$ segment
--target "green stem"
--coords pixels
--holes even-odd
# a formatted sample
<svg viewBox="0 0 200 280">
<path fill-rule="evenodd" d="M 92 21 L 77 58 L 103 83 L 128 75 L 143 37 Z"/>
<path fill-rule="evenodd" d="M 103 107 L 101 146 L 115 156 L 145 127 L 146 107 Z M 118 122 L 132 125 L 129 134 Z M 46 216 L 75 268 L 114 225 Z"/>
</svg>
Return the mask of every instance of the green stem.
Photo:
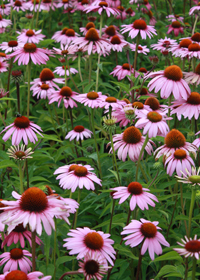
<svg viewBox="0 0 200 280">
<path fill-rule="evenodd" d="M 41 0 L 39 2 L 38 10 L 37 10 L 36 23 L 36 30 L 37 28 L 38 23 L 39 13 L 41 2 Z"/>
<path fill-rule="evenodd" d="M 92 52 L 89 57 L 89 84 L 91 84 L 91 80 L 92 68 Z"/>
<path fill-rule="evenodd" d="M 53 256 L 54 270 L 54 275 L 53 279 L 55 280 L 56 276 L 56 256 L 57 242 L 57 221 L 55 217 L 54 222 L 55 220 L 55 224 L 54 239 L 54 249 Z"/>
<path fill-rule="evenodd" d="M 78 207 L 75 214 L 75 219 L 73 228 L 75 229 L 76 228 L 78 213 Z M 78 192 L 78 203 L 80 203 L 81 191 L 81 189 L 79 189 Z"/>
<path fill-rule="evenodd" d="M 96 93 L 98 90 L 98 86 L 99 76 L 99 72 L 100 58 L 100 52 L 98 55 L 97 69 L 96 74 Z M 103 13 L 101 13 L 100 20 L 100 26 L 99 37 L 101 37 L 102 30 L 103 18 Z"/>
<path fill-rule="evenodd" d="M 23 189 L 23 174 L 22 165 L 20 161 L 18 166 L 19 168 L 19 172 L 20 186 L 20 194 L 23 194 L 24 190 Z"/>
<path fill-rule="evenodd" d="M 33 232 L 32 233 L 32 272 L 36 271 L 36 231 L 35 231 Z"/>
<path fill-rule="evenodd" d="M 168 102 L 168 117 L 170 117 L 170 110 L 171 112 L 170 108 L 172 99 L 172 94 L 170 94 Z M 170 129 L 170 120 L 168 120 L 168 125 Z"/>
<path fill-rule="evenodd" d="M 113 140 L 113 136 L 112 135 L 111 128 L 109 132 L 110 132 L 110 138 L 112 151 L 115 167 L 115 169 L 117 173 L 118 180 L 119 186 L 121 183 L 120 182 L 120 178 L 118 169 L 116 157 L 114 147 Z"/>
<path fill-rule="evenodd" d="M 12 71 L 13 59 L 14 59 L 13 56 L 10 60 L 9 70 L 8 75 L 7 86 L 7 90 L 8 92 L 7 97 L 9 97 L 9 93 L 10 83 L 11 69 Z M 7 113 L 8 107 L 11 107 L 9 106 L 8 106 L 9 100 L 7 100 L 7 105 L 5 111 L 5 121 L 7 117 Z"/>
<path fill-rule="evenodd" d="M 30 103 L 30 87 L 31 73 L 31 60 L 30 60 L 27 66 L 28 76 L 28 89 L 27 104 L 27 118 L 29 118 Z"/>
<path fill-rule="evenodd" d="M 141 253 L 141 248 L 140 251 L 138 263 L 136 276 L 135 280 L 138 280 L 139 279 L 139 275 L 142 270 L 141 271 L 142 257 L 143 255 Z"/>
<path fill-rule="evenodd" d="M 184 207 L 183 196 L 183 192 L 182 183 L 180 183 L 180 193 L 181 197 L 180 195 L 181 199 L 181 203 L 182 213 L 185 217 Z M 186 220 L 184 220 L 185 227 L 187 236 L 188 236 L 188 230 Z"/>
<path fill-rule="evenodd" d="M 115 199 L 112 199 L 112 208 L 110 220 L 109 229 L 109 233 L 111 233 L 111 229 L 113 216 L 114 212 L 115 204 Z"/>
<path fill-rule="evenodd" d="M 136 171 L 135 180 L 137 183 L 138 174 L 140 163 L 141 157 L 142 159 L 142 155 L 147 144 L 149 139 L 148 134 L 148 132 L 146 136 L 146 137 L 140 152 L 139 158 L 138 158 Z"/>
<path fill-rule="evenodd" d="M 31 29 L 33 29 L 33 25 L 35 16 L 35 10 L 36 0 L 34 0 L 34 2 L 33 15 L 31 25 Z"/>
<path fill-rule="evenodd" d="M 79 53 L 78 58 L 78 70 L 81 82 L 83 82 L 83 80 L 81 70 L 81 56 Z M 82 84 L 82 89 L 84 92 L 84 87 Z"/>
<path fill-rule="evenodd" d="M 192 36 L 194 33 L 195 29 L 198 19 L 198 15 L 197 15 L 194 23 L 192 31 Z"/>
<path fill-rule="evenodd" d="M 196 194 L 196 190 L 192 189 L 191 199 L 190 204 L 189 214 L 188 229 L 188 239 L 190 236 L 191 226 L 192 220 L 192 216 L 194 207 Z"/>
<path fill-rule="evenodd" d="M 82 274 L 84 273 L 77 271 L 70 271 L 65 273 L 58 279 L 60 280 L 64 279 L 64 276 L 69 275 Z"/>
<path fill-rule="evenodd" d="M 197 259 L 193 256 L 193 262 L 192 275 L 192 280 L 195 280 L 196 268 Z"/>
<path fill-rule="evenodd" d="M 65 86 L 67 86 L 67 72 L 66 74 L 67 70 L 67 66 L 65 64 Z M 69 72 L 69 69 L 68 70 Z"/>
<path fill-rule="evenodd" d="M 91 109 L 91 117 L 92 127 L 93 133 L 95 144 L 97 156 L 98 162 L 97 160 L 98 164 L 99 171 L 100 177 L 101 180 L 102 178 L 102 173 L 101 168 L 100 157 L 98 147 L 96 136 L 95 130 L 94 117 L 94 110 L 96 109 Z"/>
</svg>

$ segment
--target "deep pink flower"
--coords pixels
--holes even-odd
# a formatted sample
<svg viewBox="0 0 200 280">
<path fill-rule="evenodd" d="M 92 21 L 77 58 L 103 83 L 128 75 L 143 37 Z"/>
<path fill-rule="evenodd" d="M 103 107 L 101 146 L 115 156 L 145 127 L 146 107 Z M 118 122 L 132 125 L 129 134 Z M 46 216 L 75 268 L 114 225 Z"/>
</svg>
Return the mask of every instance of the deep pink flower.
<svg viewBox="0 0 200 280">
<path fill-rule="evenodd" d="M 71 141 L 75 139 L 77 140 L 75 141 L 83 140 L 85 136 L 85 138 L 91 138 L 92 133 L 93 134 L 90 130 L 85 128 L 85 127 L 81 125 L 76 125 L 78 126 L 75 126 L 73 130 L 69 132 L 68 133 L 65 138 L 65 139 L 69 139 L 69 141 Z"/>
<path fill-rule="evenodd" d="M 32 254 L 27 251 L 28 250 L 23 250 L 19 248 L 15 248 L 11 250 L 9 251 L 11 252 L 6 252 L 0 255 L 0 259 L 2 259 L 0 262 L 0 264 L 1 266 L 6 263 L 3 270 L 4 273 L 8 271 L 14 271 L 18 269 L 18 265 L 20 269 L 20 270 L 26 273 L 30 272 L 31 271 L 32 263 L 26 256 L 32 257 Z"/>
<path fill-rule="evenodd" d="M 168 156 L 166 160 L 165 161 L 165 168 L 167 167 L 166 173 L 170 175 L 168 176 L 172 176 L 173 172 L 175 171 L 178 176 L 183 177 L 182 172 L 186 172 L 185 171 L 186 168 L 190 173 L 193 165 L 194 167 L 195 165 L 195 164 L 193 160 L 190 156 L 188 152 L 182 149 L 177 149 L 172 155 Z"/>
<path fill-rule="evenodd" d="M 58 107 L 59 107 L 62 100 L 63 100 L 65 108 L 72 107 L 70 108 L 77 107 L 77 105 L 73 99 L 77 94 L 76 92 L 72 91 L 70 87 L 66 86 L 65 86 L 60 89 L 61 90 L 56 91 L 50 96 L 49 97 L 49 104 L 53 103 L 54 102 L 58 102 Z"/>
<path fill-rule="evenodd" d="M 101 180 L 97 177 L 95 173 L 91 172 L 94 169 L 89 165 L 74 164 L 69 166 L 64 166 L 64 168 L 58 168 L 54 174 L 57 174 L 62 173 L 55 179 L 60 179 L 59 183 L 60 187 L 64 188 L 65 189 L 71 189 L 72 192 L 76 192 L 75 191 L 78 186 L 81 190 L 84 186 L 87 190 L 93 190 L 95 189 L 94 182 L 99 185 L 101 186 Z"/>
<path fill-rule="evenodd" d="M 118 150 L 117 156 L 118 155 L 119 160 L 125 161 L 128 155 L 130 159 L 134 162 L 138 160 L 140 153 L 142 147 L 145 140 L 145 138 L 137 128 L 133 126 L 127 128 L 123 133 L 114 135 L 113 137 L 114 147 L 114 151 Z M 150 140 L 147 144 L 145 148 L 148 154 L 152 154 L 153 150 L 153 148 L 151 144 L 153 144 L 154 143 Z M 112 152 L 112 148 L 111 148 L 109 152 Z"/>
<path fill-rule="evenodd" d="M 21 196 L 17 192 L 13 191 L 12 194 L 16 201 L 8 201 L 2 200 L 2 203 L 7 206 L 0 209 L 5 211 L 1 215 L 1 220 L 5 223 L 9 225 L 15 225 L 23 224 L 24 227 L 26 227 L 28 223 L 30 228 L 31 232 L 36 231 L 40 236 L 42 233 L 42 223 L 47 234 L 51 236 L 52 228 L 55 230 L 54 220 L 54 216 L 64 216 L 68 217 L 68 211 L 65 206 L 66 204 L 62 201 L 53 196 L 48 196 L 40 189 L 36 187 L 31 187 L 26 190 Z"/>
<path fill-rule="evenodd" d="M 183 27 L 182 27 L 180 22 L 176 20 L 177 21 L 173 21 L 168 27 L 169 27 L 167 33 L 168 34 L 169 34 L 173 31 L 175 36 L 178 36 L 180 32 L 182 35 L 184 32 Z"/>
<path fill-rule="evenodd" d="M 100 15 L 104 10 L 109 18 L 111 14 L 114 15 L 119 15 L 120 13 L 117 8 L 109 7 L 109 6 L 108 2 L 104 1 L 99 1 L 97 2 L 96 0 L 95 5 L 93 4 L 86 7 L 83 11 L 87 13 L 92 12 L 90 11 L 98 12 Z"/>
<path fill-rule="evenodd" d="M 183 23 L 184 21 L 184 17 L 182 17 L 177 15 L 173 16 L 175 15 L 169 15 L 165 17 L 168 19 L 168 20 L 174 22 L 172 21 L 177 21 L 178 20 Z"/>
<path fill-rule="evenodd" d="M 79 259 L 84 257 L 87 253 L 96 253 L 94 252 L 100 253 L 111 265 L 115 265 L 114 264 L 112 259 L 115 259 L 115 251 L 112 246 L 114 242 L 113 240 L 109 238 L 110 234 L 106 233 L 106 234 L 101 231 L 97 231 L 89 229 L 88 227 L 84 227 L 82 230 L 82 228 L 72 229 L 70 231 L 67 235 L 71 237 L 65 239 L 63 240 L 67 242 L 62 246 L 67 248 L 67 250 L 72 250 L 68 253 L 71 255 L 76 254 L 78 254 L 77 258 Z"/>
<path fill-rule="evenodd" d="M 195 239 L 189 238 L 186 236 L 185 235 L 185 240 L 183 239 L 181 239 L 182 243 L 181 242 L 177 242 L 177 244 L 184 248 L 173 248 L 173 250 L 174 250 L 179 253 L 179 254 L 184 256 L 185 258 L 192 257 L 197 258 L 195 259 L 199 260 L 200 250 L 200 239 L 197 239 L 197 235 L 195 235 L 194 238 Z"/>
<path fill-rule="evenodd" d="M 41 34 L 42 29 L 37 31 L 30 29 L 23 29 L 21 32 L 17 31 L 16 32 L 20 35 L 17 37 L 19 41 L 25 44 L 26 43 L 32 43 L 37 44 L 42 40 L 44 39 L 45 35 Z"/>
<path fill-rule="evenodd" d="M 49 60 L 49 56 L 48 55 L 47 50 L 39 48 L 33 43 L 26 43 L 23 48 L 17 50 L 10 55 L 11 57 L 15 57 L 14 61 L 15 63 L 18 59 L 18 65 L 22 65 L 20 64 L 26 65 L 28 64 L 30 60 L 35 64 L 40 64 L 38 65 L 45 64 Z"/>
<path fill-rule="evenodd" d="M 147 87 L 148 87 L 151 92 L 153 88 L 156 93 L 160 91 L 160 94 L 161 98 L 168 98 L 172 93 L 174 97 L 174 98 L 178 100 L 182 97 L 183 99 L 187 100 L 187 99 L 191 93 L 191 91 L 188 85 L 185 81 L 186 80 L 182 79 L 183 75 L 180 67 L 176 65 L 171 65 L 173 66 L 169 66 L 164 70 L 163 70 L 156 72 L 151 73 L 146 75 L 145 79 L 152 78 L 153 78 L 149 83 Z"/>
<path fill-rule="evenodd" d="M 29 280 L 50 280 L 51 278 L 51 276 L 47 276 L 40 278 L 38 278 L 44 274 L 38 271 L 32 272 L 28 274 L 25 273 L 25 272 L 17 270 L 15 270 L 10 272 L 5 272 L 5 273 L 0 275 L 0 280 L 7 280 L 11 279 L 20 280 L 24 279 Z"/>
<path fill-rule="evenodd" d="M 151 200 L 158 202 L 156 196 L 148 192 L 150 191 L 150 190 L 146 188 L 143 188 L 141 184 L 138 182 L 131 182 L 127 187 L 123 187 L 123 186 L 113 188 L 110 190 L 114 191 L 113 196 L 114 199 L 119 199 L 120 197 L 119 204 L 123 203 L 131 194 L 130 204 L 130 208 L 132 212 L 135 208 L 137 204 L 141 210 L 147 209 L 148 211 L 148 205 L 155 207 L 155 203 Z"/>
<path fill-rule="evenodd" d="M 139 33 L 142 39 L 146 39 L 146 37 L 147 35 L 150 39 L 153 35 L 151 34 L 157 35 L 156 30 L 151 26 L 147 25 L 145 21 L 141 19 L 137 19 L 139 20 L 135 20 L 133 24 L 126 25 L 122 25 L 122 34 L 126 32 L 129 32 L 129 37 L 130 35 L 131 39 L 135 38 Z"/>
<path fill-rule="evenodd" d="M 12 145 L 19 145 L 20 142 L 23 138 L 23 140 L 26 146 L 28 144 L 28 140 L 33 143 L 38 140 L 36 135 L 35 132 L 39 134 L 39 135 L 43 137 L 41 133 L 38 131 L 42 131 L 42 130 L 39 126 L 35 124 L 26 117 L 24 116 L 19 116 L 13 121 L 15 122 L 5 128 L 1 133 L 6 132 L 4 131 L 8 130 L 5 134 L 2 139 L 6 142 L 10 137 L 13 133 L 12 140 Z"/>
<path fill-rule="evenodd" d="M 156 221 L 152 222 L 149 221 L 144 219 L 140 219 L 140 221 L 134 220 L 132 220 L 130 224 L 125 227 L 121 234 L 123 235 L 126 234 L 131 234 L 123 239 L 127 241 L 124 244 L 132 246 L 130 247 L 134 247 L 138 246 L 144 239 L 144 242 L 141 249 L 141 253 L 143 256 L 148 248 L 149 254 L 151 259 L 154 260 L 154 254 L 156 253 L 157 255 L 162 254 L 162 248 L 160 244 L 169 247 L 170 245 L 166 240 L 163 235 L 159 232 L 158 233 L 158 229 L 162 229 L 156 225 L 160 223 Z"/>
</svg>

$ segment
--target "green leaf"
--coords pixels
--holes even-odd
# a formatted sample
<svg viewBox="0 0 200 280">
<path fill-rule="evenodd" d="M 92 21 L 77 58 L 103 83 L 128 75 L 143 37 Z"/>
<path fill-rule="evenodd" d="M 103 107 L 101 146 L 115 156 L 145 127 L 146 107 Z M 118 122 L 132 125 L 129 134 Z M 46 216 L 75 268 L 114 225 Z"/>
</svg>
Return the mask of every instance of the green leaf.
<svg viewBox="0 0 200 280">
<path fill-rule="evenodd" d="M 30 179 L 30 183 L 37 181 L 42 181 L 51 182 L 45 178 L 41 176 L 35 176 Z"/>
<path fill-rule="evenodd" d="M 18 168 L 18 167 L 13 161 L 9 160 L 4 160 L 0 162 L 0 170 L 2 168 L 13 167 Z"/>
<path fill-rule="evenodd" d="M 41 139 L 45 138 L 43 139 L 52 140 L 58 142 L 64 142 L 60 140 L 56 137 L 52 135 L 42 134 L 43 136 L 43 138 L 40 136 L 37 137 Z"/>
<path fill-rule="evenodd" d="M 171 251 L 167 253 L 154 259 L 155 260 L 151 261 L 151 263 L 161 261 L 172 260 L 176 260 L 180 262 L 184 261 L 183 260 L 181 256 L 175 251 Z"/>
<path fill-rule="evenodd" d="M 135 256 L 129 248 L 125 247 L 123 247 L 123 246 L 119 244 L 115 244 L 114 246 L 116 250 L 118 250 L 120 254 L 127 256 L 129 258 L 136 260 L 138 260 L 138 257 Z"/>
<path fill-rule="evenodd" d="M 155 279 L 159 279 L 161 277 L 170 273 L 170 274 L 173 273 L 177 274 L 180 276 L 175 275 L 178 277 L 181 277 L 182 279 L 182 275 L 181 274 L 177 272 L 177 267 L 170 265 L 165 265 L 165 266 L 161 268 L 159 272 L 155 278 Z"/>
<path fill-rule="evenodd" d="M 61 256 L 63 257 L 59 257 L 56 261 L 56 267 L 60 266 L 59 265 L 73 260 L 77 258 L 74 256 Z"/>
</svg>

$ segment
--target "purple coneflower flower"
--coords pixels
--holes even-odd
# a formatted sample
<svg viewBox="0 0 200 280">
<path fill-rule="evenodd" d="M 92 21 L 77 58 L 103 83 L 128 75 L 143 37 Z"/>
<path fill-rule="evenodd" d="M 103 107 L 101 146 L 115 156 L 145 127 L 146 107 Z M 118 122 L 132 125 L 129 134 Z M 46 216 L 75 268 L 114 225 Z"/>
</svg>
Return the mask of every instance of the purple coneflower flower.
<svg viewBox="0 0 200 280">
<path fill-rule="evenodd" d="M 128 45 L 130 44 L 124 40 L 117 35 L 114 35 L 114 36 L 110 38 L 110 44 L 111 48 L 113 51 L 122 52 L 123 48 Z"/>
<path fill-rule="evenodd" d="M 91 107 L 92 109 L 101 107 L 100 108 L 104 106 L 104 103 L 103 103 L 107 96 L 102 95 L 102 93 L 100 92 L 96 92 L 92 91 L 94 92 L 90 92 L 82 94 L 77 95 L 75 98 L 76 101 L 79 102 L 85 106 Z"/>
<path fill-rule="evenodd" d="M 28 158 L 32 158 L 32 156 L 31 156 L 34 152 L 30 151 L 33 149 L 31 148 L 29 148 L 25 150 L 26 146 L 22 144 L 21 147 L 21 149 L 19 145 L 17 146 L 12 146 L 8 149 L 7 154 L 10 155 L 8 156 L 17 160 L 24 160 Z"/>
<path fill-rule="evenodd" d="M 190 173 L 186 168 L 184 172 L 181 172 L 183 177 L 180 177 L 175 175 L 175 176 L 178 180 L 176 181 L 181 182 L 186 184 L 190 184 L 193 187 L 198 187 L 199 189 L 200 183 L 200 167 L 197 169 L 195 169 L 197 168 L 192 166 L 192 169 Z"/>
<path fill-rule="evenodd" d="M 134 70 L 131 64 L 130 67 L 128 63 L 124 63 L 123 65 L 117 65 L 114 69 L 110 74 L 111 75 L 115 76 L 113 77 L 117 76 L 118 80 L 122 80 L 123 79 L 128 75 L 130 76 L 133 72 L 134 74 Z M 130 69 L 131 67 L 131 71 Z"/>
<path fill-rule="evenodd" d="M 20 10 L 25 12 L 28 8 L 27 2 L 19 0 L 17 0 L 13 2 L 8 5 L 12 6 L 13 10 L 16 10 L 18 13 Z"/>
<path fill-rule="evenodd" d="M 9 65 L 5 60 L 5 58 L 1 57 L 0 58 L 0 73 L 5 72 L 7 72 L 7 68 Z"/>
<path fill-rule="evenodd" d="M 56 91 L 50 96 L 49 97 L 49 104 L 53 103 L 54 102 L 58 102 L 58 107 L 59 107 L 62 100 L 63 100 L 65 108 L 72 107 L 70 108 L 77 107 L 77 105 L 73 99 L 78 93 L 71 90 L 71 88 L 67 86 L 65 86 L 60 89 L 61 90 Z"/>
<path fill-rule="evenodd" d="M 5 15 L 9 15 L 11 10 L 10 6 L 8 5 L 10 4 L 1 4 L 0 7 L 0 14 L 4 16 Z"/>
<path fill-rule="evenodd" d="M 51 8 L 54 12 L 56 7 L 57 9 L 57 3 L 53 0 L 42 0 L 42 2 L 41 2 L 43 5 L 44 6 L 44 10 L 47 10 L 49 12 Z"/>
<path fill-rule="evenodd" d="M 32 43 L 37 44 L 42 40 L 44 39 L 45 35 L 41 34 L 42 29 L 37 31 L 30 29 L 24 29 L 20 32 L 18 31 L 16 32 L 20 35 L 17 37 L 19 41 L 25 44 L 26 43 Z"/>
<path fill-rule="evenodd" d="M 35 83 L 30 89 L 33 91 L 33 96 L 36 96 L 37 95 L 38 100 L 39 98 L 44 99 L 48 98 L 57 90 L 49 84 L 48 85 L 48 80 L 46 83 L 42 82 L 38 82 L 37 86 Z M 58 85 L 57 88 L 58 89 L 59 89 Z"/>
<path fill-rule="evenodd" d="M 184 72 L 184 78 L 187 83 L 192 84 L 196 84 L 197 87 L 200 83 L 200 63 L 196 66 L 195 71 L 196 72 Z"/>
<path fill-rule="evenodd" d="M 181 57 L 188 57 L 190 59 L 194 57 L 195 58 L 200 59 L 200 47 L 199 43 L 193 43 L 189 45 L 187 49 L 183 50 L 180 54 Z"/>
<path fill-rule="evenodd" d="M 114 15 L 119 15 L 120 13 L 117 8 L 109 7 L 109 6 L 108 2 L 104 1 L 97 1 L 96 0 L 95 5 L 90 5 L 86 7 L 83 11 L 87 13 L 92 12 L 90 11 L 98 12 L 100 15 L 104 10 L 109 18 L 111 14 Z"/>
<path fill-rule="evenodd" d="M 166 51 L 167 50 L 175 45 L 177 45 L 177 41 L 176 40 L 165 37 L 164 39 L 160 39 L 159 38 L 158 43 L 150 45 L 152 46 L 150 47 L 154 49 L 152 50 L 160 50 L 162 53 L 162 51 Z"/>
<path fill-rule="evenodd" d="M 138 48 L 137 53 L 141 53 L 145 55 L 150 52 L 149 48 L 147 48 L 147 46 L 138 45 Z M 136 44 L 132 43 L 134 44 L 129 44 L 131 50 L 135 52 L 136 48 Z"/>
<path fill-rule="evenodd" d="M 197 239 L 197 235 L 195 235 L 194 238 L 195 239 L 189 238 L 186 236 L 185 235 L 185 240 L 183 239 L 181 239 L 182 243 L 178 242 L 176 243 L 179 245 L 184 248 L 175 248 L 172 250 L 174 250 L 179 253 L 179 254 L 184 256 L 185 258 L 190 257 L 188 256 L 194 257 L 198 260 L 199 260 L 200 250 L 200 239 Z"/>
<path fill-rule="evenodd" d="M 126 32 L 129 32 L 129 37 L 130 35 L 131 39 L 135 38 L 138 34 L 140 34 L 142 39 L 146 39 L 146 37 L 147 35 L 150 39 L 153 35 L 151 34 L 157 35 L 156 30 L 151 26 L 147 25 L 145 21 L 141 19 L 137 19 L 139 20 L 135 20 L 134 23 L 127 25 L 122 25 L 122 34 Z"/>
<path fill-rule="evenodd" d="M 178 36 L 180 32 L 182 34 L 184 33 L 183 28 L 184 27 L 182 27 L 180 22 L 176 20 L 177 21 L 173 21 L 168 27 L 169 27 L 167 33 L 168 34 L 169 34 L 173 31 L 175 36 Z"/>
<path fill-rule="evenodd" d="M 45 7 L 41 0 L 32 0 L 28 2 L 27 3 L 28 11 L 29 9 L 32 13 L 33 9 L 36 13 L 38 10 L 38 8 L 40 13 L 42 10 L 45 10 Z"/>
<path fill-rule="evenodd" d="M 44 83 L 48 84 L 50 87 L 54 87 L 59 88 L 55 83 L 59 83 L 64 84 L 65 82 L 65 80 L 61 78 L 55 78 L 54 73 L 48 68 L 43 68 L 43 69 L 40 74 L 39 78 L 33 80 L 35 81 L 31 82 L 31 83 L 34 87 L 38 85 L 38 84 L 42 85 Z"/>
<path fill-rule="evenodd" d="M 70 76 L 70 72 L 71 74 L 75 74 L 79 72 L 74 68 L 70 67 L 68 69 L 68 66 L 62 65 L 64 66 L 60 66 L 56 67 L 54 71 L 52 71 L 60 76 L 65 76 L 65 67 L 66 69 L 66 75 L 69 76 Z"/>
<path fill-rule="evenodd" d="M 69 141 L 71 141 L 75 139 L 76 137 L 76 141 L 83 140 L 85 136 L 86 139 L 87 138 L 91 138 L 91 136 L 93 133 L 89 130 L 85 128 L 85 127 L 81 125 L 77 125 L 77 127 L 76 125 L 72 131 L 71 131 L 66 135 L 65 139 L 69 139 Z"/>
<path fill-rule="evenodd" d="M 200 8 L 200 1 L 197 6 L 192 7 L 189 12 L 189 15 L 192 15 L 195 11 L 199 12 Z"/>
<path fill-rule="evenodd" d="M 37 277 L 43 276 L 43 273 L 42 273 L 38 271 L 32 272 L 28 274 L 27 274 L 24 272 L 19 270 L 15 270 L 10 272 L 5 272 L 5 273 L 0 275 L 0 280 L 8 280 L 12 279 L 19 280 L 50 280 L 51 278 L 51 276 L 47 276 L 40 278 Z"/>
<path fill-rule="evenodd" d="M 12 21 L 7 19 L 5 19 L 1 16 L 3 15 L 0 15 L 0 28 L 1 28 L 3 32 L 0 33 L 3 33 L 4 32 L 3 30 L 4 30 L 3 28 L 7 27 L 7 26 L 12 24 Z"/>
<path fill-rule="evenodd" d="M 25 45 L 21 42 L 19 42 L 15 40 L 11 40 L 13 41 L 5 42 L 1 43 L 0 45 L 0 49 L 4 50 L 5 52 L 6 53 L 13 52 L 19 49 L 20 49 Z"/>
</svg>

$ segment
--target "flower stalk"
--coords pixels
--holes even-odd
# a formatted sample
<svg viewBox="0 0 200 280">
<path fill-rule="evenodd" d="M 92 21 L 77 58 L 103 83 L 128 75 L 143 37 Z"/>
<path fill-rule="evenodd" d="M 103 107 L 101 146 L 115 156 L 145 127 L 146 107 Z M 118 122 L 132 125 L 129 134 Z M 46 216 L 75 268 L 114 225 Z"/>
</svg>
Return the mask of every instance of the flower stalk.
<svg viewBox="0 0 200 280">
<path fill-rule="evenodd" d="M 137 165 L 135 177 L 135 178 L 136 183 L 138 178 L 138 174 L 140 163 L 140 161 L 142 157 L 142 155 L 147 144 L 149 139 L 148 134 L 147 132 L 146 138 L 141 149 L 139 157 L 137 163 Z"/>
</svg>

